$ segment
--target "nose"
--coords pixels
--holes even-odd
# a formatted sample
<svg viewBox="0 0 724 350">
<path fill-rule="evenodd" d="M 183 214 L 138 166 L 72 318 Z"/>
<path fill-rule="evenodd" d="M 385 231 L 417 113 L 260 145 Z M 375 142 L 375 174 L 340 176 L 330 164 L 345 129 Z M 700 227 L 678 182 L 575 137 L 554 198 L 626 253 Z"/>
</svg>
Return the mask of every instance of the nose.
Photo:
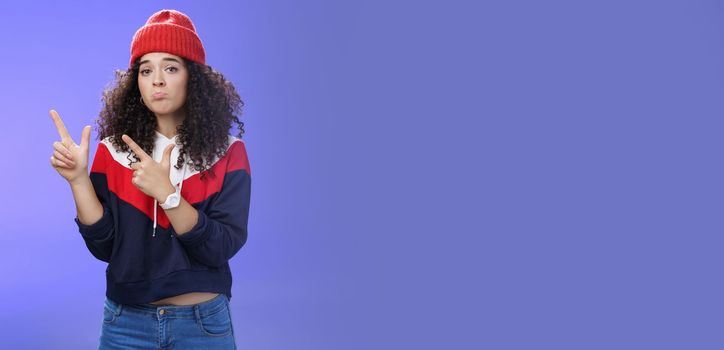
<svg viewBox="0 0 724 350">
<path fill-rule="evenodd" d="M 157 87 L 164 86 L 165 84 L 163 77 L 163 75 L 161 72 L 157 72 L 154 76 L 153 85 Z"/>
</svg>

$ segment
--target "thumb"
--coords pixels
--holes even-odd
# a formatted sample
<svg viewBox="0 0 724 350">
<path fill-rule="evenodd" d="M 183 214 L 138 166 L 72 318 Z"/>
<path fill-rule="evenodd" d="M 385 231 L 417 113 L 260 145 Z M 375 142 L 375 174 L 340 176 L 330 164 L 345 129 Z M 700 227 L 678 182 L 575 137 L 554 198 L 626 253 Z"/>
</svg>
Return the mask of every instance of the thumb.
<svg viewBox="0 0 724 350">
<path fill-rule="evenodd" d="M 81 142 L 80 146 L 86 148 L 86 150 L 89 146 L 91 131 L 91 127 L 92 126 L 89 125 L 85 126 L 82 132 Z"/>
<path fill-rule="evenodd" d="M 164 151 L 161 162 L 162 165 L 169 165 L 170 167 L 170 159 L 173 148 L 174 150 L 175 145 L 171 144 L 172 145 L 167 146 L 165 150 Z"/>
</svg>

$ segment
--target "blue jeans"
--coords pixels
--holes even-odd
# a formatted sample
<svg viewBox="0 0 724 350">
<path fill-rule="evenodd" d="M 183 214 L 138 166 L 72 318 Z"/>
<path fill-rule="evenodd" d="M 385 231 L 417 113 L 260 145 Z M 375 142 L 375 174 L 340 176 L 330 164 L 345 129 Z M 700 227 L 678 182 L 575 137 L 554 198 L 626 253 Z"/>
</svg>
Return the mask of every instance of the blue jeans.
<svg viewBox="0 0 724 350">
<path fill-rule="evenodd" d="M 235 340 L 229 305 L 229 300 L 227 296 L 220 293 L 217 297 L 199 304 L 184 306 L 140 304 L 135 305 L 121 304 L 107 298 L 104 302 L 104 315 L 99 349 L 236 349 Z"/>
</svg>

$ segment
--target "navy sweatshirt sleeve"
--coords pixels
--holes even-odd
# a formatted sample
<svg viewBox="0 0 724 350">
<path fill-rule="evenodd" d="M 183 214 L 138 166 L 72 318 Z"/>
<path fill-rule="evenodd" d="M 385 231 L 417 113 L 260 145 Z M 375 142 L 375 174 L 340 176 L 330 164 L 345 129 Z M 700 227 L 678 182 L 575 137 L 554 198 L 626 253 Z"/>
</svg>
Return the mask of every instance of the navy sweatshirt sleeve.
<svg viewBox="0 0 724 350">
<path fill-rule="evenodd" d="M 74 219 L 89 251 L 98 259 L 109 263 L 113 247 L 114 233 L 114 221 L 112 213 L 109 207 L 109 192 L 105 169 L 105 158 L 101 153 L 108 151 L 102 143 L 97 149 L 90 174 L 90 178 L 95 192 L 103 208 L 103 216 L 96 222 L 89 225 L 82 224 L 77 217 Z"/>
<path fill-rule="evenodd" d="M 190 231 L 180 235 L 175 234 L 176 238 L 182 243 L 188 254 L 200 262 L 211 267 L 221 267 L 237 253 L 247 240 L 247 228 L 250 200 L 251 179 L 245 147 L 242 142 L 238 142 L 230 147 L 227 155 L 228 159 L 221 190 L 210 198 L 210 203 L 206 210 L 198 210 L 198 221 Z"/>
</svg>

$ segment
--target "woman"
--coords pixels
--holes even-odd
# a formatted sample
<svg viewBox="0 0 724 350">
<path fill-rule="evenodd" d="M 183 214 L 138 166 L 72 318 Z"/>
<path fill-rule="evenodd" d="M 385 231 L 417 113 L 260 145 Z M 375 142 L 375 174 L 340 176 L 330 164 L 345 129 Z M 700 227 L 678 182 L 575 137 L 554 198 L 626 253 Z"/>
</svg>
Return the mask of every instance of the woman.
<svg viewBox="0 0 724 350">
<path fill-rule="evenodd" d="M 70 184 L 77 209 L 76 223 L 87 247 L 96 258 L 109 263 L 106 272 L 107 287 L 100 349 L 172 347 L 176 349 L 235 349 L 234 335 L 229 308 L 232 278 L 228 262 L 246 242 L 251 182 L 249 164 L 244 143 L 240 138 L 244 131 L 238 117 L 243 103 L 229 81 L 205 64 L 204 48 L 189 17 L 175 10 L 162 10 L 152 15 L 132 40 L 130 66 L 127 71 L 117 72 L 116 84 L 104 92 L 104 105 L 98 120 L 100 142 L 88 176 L 89 125 L 83 129 L 80 146 L 74 143 L 55 110 L 50 112 L 62 139 L 53 145 L 51 164 Z M 237 137 L 227 134 L 234 123 L 240 129 Z"/>
</svg>

